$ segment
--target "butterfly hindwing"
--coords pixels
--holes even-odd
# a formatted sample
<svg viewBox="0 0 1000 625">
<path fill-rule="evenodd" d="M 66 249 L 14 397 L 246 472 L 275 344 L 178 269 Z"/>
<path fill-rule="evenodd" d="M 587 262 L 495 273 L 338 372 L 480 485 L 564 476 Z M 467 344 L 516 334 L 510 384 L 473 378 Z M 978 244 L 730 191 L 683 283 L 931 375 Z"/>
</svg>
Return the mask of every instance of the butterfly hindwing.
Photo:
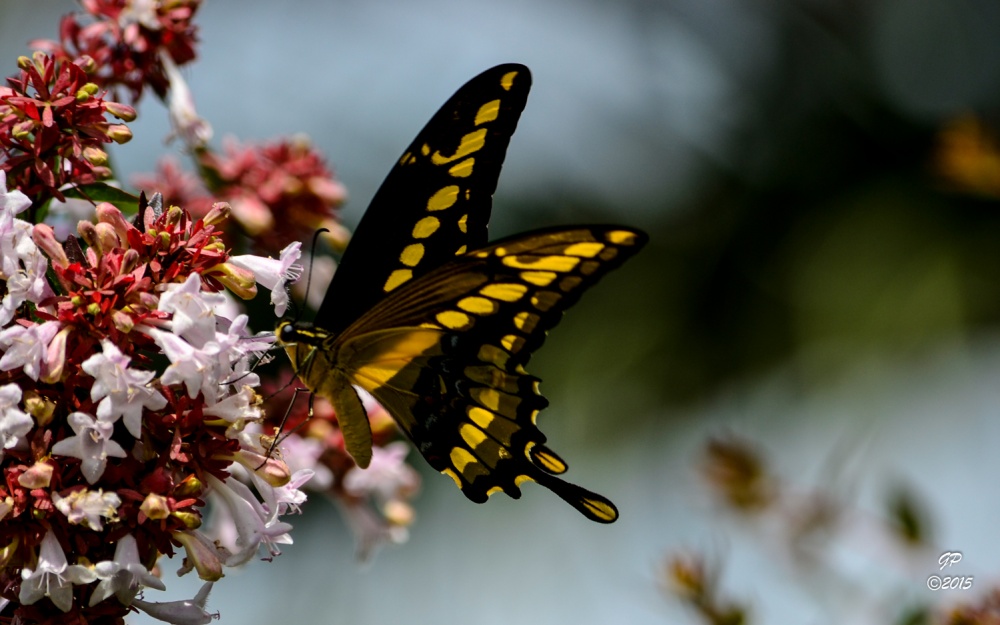
<svg viewBox="0 0 1000 625">
<path fill-rule="evenodd" d="M 540 231 L 515 236 L 454 259 L 405 287 L 367 313 L 344 334 L 350 337 L 340 350 L 351 359 L 344 363 L 353 382 L 367 390 L 386 408 L 433 467 L 451 476 L 470 500 L 483 503 L 492 492 L 502 491 L 517 499 L 522 482 L 535 481 L 551 489 L 593 520 L 612 523 L 618 512 L 607 499 L 553 476 L 564 472 L 567 464 L 545 446 L 546 438 L 536 425 L 537 415 L 548 403 L 538 392 L 538 379 L 524 370 L 532 352 L 542 344 L 546 334 L 585 290 L 640 249 L 646 235 L 618 227 L 582 227 Z"/>
<path fill-rule="evenodd" d="M 520 64 L 505 64 L 487 70 L 464 85 L 436 113 L 401 156 L 373 198 L 355 232 L 316 317 L 316 324 L 338 333 L 386 295 L 403 284 L 434 269 L 458 253 L 485 246 L 493 195 L 510 138 L 526 101 L 531 82 L 530 71 Z"/>
</svg>

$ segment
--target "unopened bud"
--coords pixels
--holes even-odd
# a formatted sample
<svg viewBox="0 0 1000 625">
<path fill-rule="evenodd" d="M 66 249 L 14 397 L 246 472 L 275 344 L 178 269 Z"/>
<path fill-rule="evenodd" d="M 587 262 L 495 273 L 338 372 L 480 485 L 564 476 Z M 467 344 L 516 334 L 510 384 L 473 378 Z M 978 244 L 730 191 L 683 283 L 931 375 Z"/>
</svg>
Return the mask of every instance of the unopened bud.
<svg viewBox="0 0 1000 625">
<path fill-rule="evenodd" d="M 36 391 L 30 390 L 25 392 L 24 403 L 26 412 L 33 417 L 39 427 L 44 427 L 51 423 L 56 405 L 54 402 L 40 395 Z"/>
<path fill-rule="evenodd" d="M 130 248 L 131 249 L 126 249 L 122 257 L 121 266 L 119 272 L 120 275 L 126 275 L 132 273 L 138 265 L 140 259 L 140 255 L 138 251 Z"/>
<path fill-rule="evenodd" d="M 216 202 L 202 220 L 207 225 L 217 225 L 228 219 L 232 211 L 231 206 L 226 202 Z"/>
<path fill-rule="evenodd" d="M 98 238 L 98 243 L 99 251 L 103 254 L 108 253 L 117 248 L 121 247 L 121 243 L 114 228 L 111 224 L 103 223 L 96 223 L 95 228 Z"/>
<path fill-rule="evenodd" d="M 66 349 L 67 339 L 73 327 L 67 326 L 60 330 L 56 335 L 49 343 L 46 349 L 46 355 L 44 361 L 43 375 L 41 377 L 41 381 L 52 384 L 61 381 L 66 361 Z"/>
<path fill-rule="evenodd" d="M 106 165 L 108 161 L 108 156 L 106 152 L 98 148 L 91 146 L 89 146 L 83 149 L 83 158 L 93 165 Z"/>
<path fill-rule="evenodd" d="M 78 102 L 87 100 L 93 96 L 99 91 L 99 87 L 94 83 L 87 83 L 79 89 L 75 95 L 75 98 Z"/>
<path fill-rule="evenodd" d="M 203 482 L 194 475 L 190 475 L 174 488 L 173 495 L 178 498 L 195 497 L 201 497 L 204 493 L 205 487 Z"/>
<path fill-rule="evenodd" d="M 93 74 L 97 69 L 97 64 L 93 58 L 88 55 L 83 55 L 72 61 L 87 74 Z"/>
<path fill-rule="evenodd" d="M 77 231 L 81 239 L 90 247 L 97 247 L 99 244 L 99 239 L 96 227 L 92 222 L 85 220 L 78 221 Z"/>
<path fill-rule="evenodd" d="M 114 311 L 112 314 L 112 320 L 116 328 L 121 332 L 127 334 L 133 330 L 135 324 L 132 316 L 122 311 Z"/>
<path fill-rule="evenodd" d="M 105 110 L 120 119 L 126 122 L 130 122 L 135 120 L 137 116 L 136 110 L 132 107 L 118 102 L 104 101 Z"/>
<path fill-rule="evenodd" d="M 119 144 L 124 144 L 132 139 L 132 133 L 126 125 L 122 124 L 113 124 L 108 126 L 107 130 L 105 133 L 110 139 Z"/>
<path fill-rule="evenodd" d="M 256 296 L 257 291 L 256 284 L 256 279 L 252 271 L 243 268 L 237 267 L 229 263 L 223 263 L 210 268 L 207 273 L 218 280 L 232 292 L 239 297 L 246 300 L 251 299 Z"/>
<path fill-rule="evenodd" d="M 170 515 L 178 520 L 189 530 L 196 530 L 203 524 L 202 517 L 198 514 L 187 511 L 175 511 Z"/>
<path fill-rule="evenodd" d="M 201 579 L 209 581 L 215 581 L 223 577 L 221 561 L 217 549 L 207 539 L 203 540 L 193 532 L 173 532 L 172 537 L 184 547 L 186 554 L 186 559 L 193 565 Z"/>
</svg>

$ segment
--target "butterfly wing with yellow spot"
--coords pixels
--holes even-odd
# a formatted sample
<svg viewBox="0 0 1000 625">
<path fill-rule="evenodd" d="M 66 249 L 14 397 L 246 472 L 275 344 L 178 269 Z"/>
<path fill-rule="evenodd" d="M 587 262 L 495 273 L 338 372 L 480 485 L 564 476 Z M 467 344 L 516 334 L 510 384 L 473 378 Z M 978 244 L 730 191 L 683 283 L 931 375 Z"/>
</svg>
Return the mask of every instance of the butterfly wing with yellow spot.
<svg viewBox="0 0 1000 625">
<path fill-rule="evenodd" d="M 489 69 L 467 83 L 443 105 L 404 152 L 375 195 L 360 222 L 316 316 L 316 325 L 337 334 L 383 297 L 405 283 L 436 268 L 459 253 L 485 246 L 494 192 L 506 150 L 526 101 L 532 80 L 528 68 L 517 64 L 506 64 Z"/>
<path fill-rule="evenodd" d="M 594 521 L 613 522 L 619 514 L 613 504 L 603 497 L 555 477 L 566 470 L 566 463 L 545 446 L 546 436 L 536 427 L 536 416 L 548 403 L 538 392 L 538 379 L 523 369 L 534 350 L 541 346 L 548 330 L 557 324 L 564 311 L 603 276 L 637 252 L 646 242 L 645 234 L 617 226 L 583 226 L 537 231 L 512 237 L 456 258 L 394 292 L 351 325 L 337 342 L 343 368 L 353 383 L 367 390 L 386 408 L 433 467 L 451 476 L 470 500 L 482 502 L 499 490 L 517 499 L 522 482 L 535 481 L 550 489 Z"/>
</svg>

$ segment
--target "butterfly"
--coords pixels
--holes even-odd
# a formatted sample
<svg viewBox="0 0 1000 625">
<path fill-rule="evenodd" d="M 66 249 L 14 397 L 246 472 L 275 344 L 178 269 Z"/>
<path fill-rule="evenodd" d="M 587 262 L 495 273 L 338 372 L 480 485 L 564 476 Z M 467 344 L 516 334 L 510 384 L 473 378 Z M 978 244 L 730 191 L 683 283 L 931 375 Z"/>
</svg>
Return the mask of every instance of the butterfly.
<svg viewBox="0 0 1000 625">
<path fill-rule="evenodd" d="M 349 453 L 359 467 L 366 468 L 372 459 L 372 433 L 356 387 L 366 390 L 382 405 L 433 468 L 450 476 L 469 499 L 480 504 L 498 490 L 519 499 L 521 483 L 533 481 L 551 490 L 592 520 L 608 524 L 618 519 L 618 510 L 609 499 L 558 478 L 568 465 L 546 445 L 535 419 L 548 402 L 538 391 L 539 380 L 523 368 L 568 307 L 605 274 L 636 253 L 648 239 L 642 231 L 620 226 L 573 226 L 533 231 L 488 243 L 487 231 L 494 193 L 508 144 L 525 104 L 532 78 L 524 65 L 504 64 L 481 73 L 462 87 L 435 114 L 399 159 L 373 198 L 353 236 L 312 323 L 281 320 L 275 331 L 305 386 L 332 403 Z"/>
</svg>

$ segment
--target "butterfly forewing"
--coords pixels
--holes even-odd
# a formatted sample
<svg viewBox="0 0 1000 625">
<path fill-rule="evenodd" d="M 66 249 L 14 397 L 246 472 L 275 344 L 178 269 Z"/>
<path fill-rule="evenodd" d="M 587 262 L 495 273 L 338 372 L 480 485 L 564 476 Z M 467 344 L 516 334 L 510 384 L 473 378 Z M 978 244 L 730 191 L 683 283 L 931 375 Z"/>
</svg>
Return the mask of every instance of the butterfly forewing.
<svg viewBox="0 0 1000 625">
<path fill-rule="evenodd" d="M 456 254 L 485 246 L 493 195 L 508 144 L 526 100 L 531 82 L 530 72 L 522 65 L 508 64 L 495 67 L 470 80 L 436 113 L 402 155 L 377 192 L 355 232 L 316 317 L 316 325 L 338 333 L 387 294 L 444 263 Z"/>
<path fill-rule="evenodd" d="M 353 382 L 369 391 L 392 415 L 434 468 L 450 475 L 469 498 L 479 503 L 498 490 L 518 498 L 523 481 L 536 481 L 554 491 L 595 521 L 610 522 L 618 518 L 614 506 L 602 497 L 552 476 L 566 471 L 566 464 L 543 444 L 547 440 L 534 421 L 547 402 L 538 392 L 538 380 L 523 368 L 563 313 L 583 292 L 641 248 L 646 236 L 626 228 L 595 226 L 533 232 L 517 236 L 455 258 L 429 274 L 413 281 L 370 310 L 345 332 L 339 351 L 350 359 L 343 362 Z"/>
</svg>

